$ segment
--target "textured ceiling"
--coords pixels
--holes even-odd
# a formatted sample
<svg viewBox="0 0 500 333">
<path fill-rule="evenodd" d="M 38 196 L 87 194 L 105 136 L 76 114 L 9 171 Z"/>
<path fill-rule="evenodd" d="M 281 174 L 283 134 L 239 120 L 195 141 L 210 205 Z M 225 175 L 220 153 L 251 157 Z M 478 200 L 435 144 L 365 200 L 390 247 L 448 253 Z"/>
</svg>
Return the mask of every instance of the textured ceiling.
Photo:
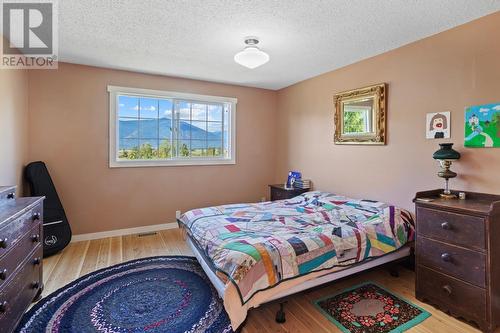
<svg viewBox="0 0 500 333">
<path fill-rule="evenodd" d="M 142 72 L 168 75 L 273 89 L 279 89 L 300 81 L 384 52 L 448 29 L 496 11 L 500 10 L 500 0 L 291 0 L 150 0 L 146 1 L 130 0 L 59 0 L 59 57 L 61 61 Z M 269 54 L 271 59 L 267 64 L 252 70 L 242 67 L 233 61 L 234 54 L 243 48 L 243 38 L 248 35 L 255 35 L 261 39 L 260 47 Z"/>
</svg>

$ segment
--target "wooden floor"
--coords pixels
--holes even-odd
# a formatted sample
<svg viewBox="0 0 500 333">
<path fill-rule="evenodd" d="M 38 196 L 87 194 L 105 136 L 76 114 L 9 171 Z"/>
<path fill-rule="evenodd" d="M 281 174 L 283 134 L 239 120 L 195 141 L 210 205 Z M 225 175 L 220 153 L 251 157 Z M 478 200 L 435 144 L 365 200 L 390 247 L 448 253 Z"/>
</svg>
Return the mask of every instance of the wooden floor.
<svg viewBox="0 0 500 333">
<path fill-rule="evenodd" d="M 243 332 L 297 332 L 304 333 L 341 332 L 336 327 L 316 310 L 312 305 L 312 301 L 353 285 L 366 281 L 373 281 L 417 304 L 431 313 L 431 317 L 407 332 L 422 333 L 437 332 L 441 333 L 474 332 L 480 332 L 466 324 L 451 317 L 424 303 L 417 301 L 414 296 L 414 272 L 401 268 L 399 278 L 391 277 L 387 271 L 383 269 L 373 270 L 348 279 L 333 283 L 324 287 L 290 297 L 286 306 L 287 321 L 283 324 L 277 324 L 274 319 L 278 304 L 268 304 L 250 311 Z M 71 243 L 65 250 L 58 254 L 44 260 L 44 276 L 45 288 L 43 297 L 82 275 L 107 266 L 138 258 L 160 255 L 193 255 L 183 240 L 178 229 L 162 231 L 150 236 L 140 236 L 134 235 Z"/>
</svg>

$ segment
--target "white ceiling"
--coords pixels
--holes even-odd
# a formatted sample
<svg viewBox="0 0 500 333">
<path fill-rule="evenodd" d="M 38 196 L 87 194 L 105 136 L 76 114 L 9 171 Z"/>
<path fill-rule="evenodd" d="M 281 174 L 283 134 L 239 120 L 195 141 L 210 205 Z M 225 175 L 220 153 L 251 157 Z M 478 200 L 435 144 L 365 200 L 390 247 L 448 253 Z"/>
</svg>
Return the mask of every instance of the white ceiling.
<svg viewBox="0 0 500 333">
<path fill-rule="evenodd" d="M 79 0 L 61 0 L 59 4 L 59 57 L 61 61 L 142 72 L 168 75 L 273 89 L 279 89 L 300 81 L 384 52 L 448 29 L 496 11 L 500 10 L 500 0 L 253 0 Z M 260 47 L 271 56 L 268 63 L 254 70 L 244 68 L 233 61 L 234 54 L 243 48 L 243 38 L 248 35 L 255 35 L 261 39 Z"/>
</svg>

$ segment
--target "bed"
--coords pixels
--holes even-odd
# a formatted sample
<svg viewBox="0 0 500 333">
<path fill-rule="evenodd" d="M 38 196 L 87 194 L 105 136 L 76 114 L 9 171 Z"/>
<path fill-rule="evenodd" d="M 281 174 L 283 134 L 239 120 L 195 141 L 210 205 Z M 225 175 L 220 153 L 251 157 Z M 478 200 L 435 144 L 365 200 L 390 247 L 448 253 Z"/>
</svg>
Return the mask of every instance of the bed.
<svg viewBox="0 0 500 333">
<path fill-rule="evenodd" d="M 204 270 L 221 297 L 234 329 L 238 328 L 245 320 L 248 310 L 268 302 L 389 262 L 408 256 L 414 239 L 414 222 L 411 214 L 404 210 L 378 201 L 354 199 L 326 192 L 315 191 L 302 194 L 292 199 L 271 202 L 234 204 L 196 209 L 184 213 L 178 220 L 185 233 L 187 241 Z"/>
</svg>

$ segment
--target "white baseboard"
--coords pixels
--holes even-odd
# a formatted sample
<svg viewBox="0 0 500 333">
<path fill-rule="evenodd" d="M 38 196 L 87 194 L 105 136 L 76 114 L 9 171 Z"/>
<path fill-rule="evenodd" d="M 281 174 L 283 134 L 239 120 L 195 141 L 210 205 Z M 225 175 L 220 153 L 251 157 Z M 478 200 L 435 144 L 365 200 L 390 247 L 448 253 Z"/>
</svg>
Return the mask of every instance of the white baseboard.
<svg viewBox="0 0 500 333">
<path fill-rule="evenodd" d="M 100 232 L 83 234 L 73 235 L 71 242 L 85 241 L 90 240 L 112 237 L 142 233 L 152 232 L 156 231 L 179 228 L 177 222 L 168 223 L 153 225 L 138 227 L 122 229 L 113 230 Z"/>
</svg>

